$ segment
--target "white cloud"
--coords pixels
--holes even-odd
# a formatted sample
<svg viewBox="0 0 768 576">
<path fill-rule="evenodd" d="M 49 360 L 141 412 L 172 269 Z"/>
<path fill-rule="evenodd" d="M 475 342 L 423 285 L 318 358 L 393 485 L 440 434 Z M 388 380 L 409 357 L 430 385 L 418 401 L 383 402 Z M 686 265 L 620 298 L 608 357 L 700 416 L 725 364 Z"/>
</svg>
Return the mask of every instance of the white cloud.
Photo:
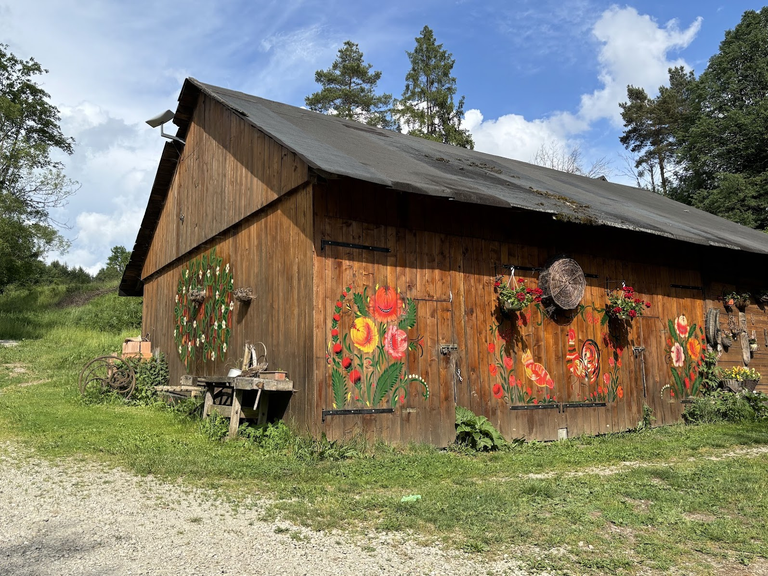
<svg viewBox="0 0 768 576">
<path fill-rule="evenodd" d="M 640 15 L 633 7 L 619 8 L 614 6 L 604 12 L 592 29 L 592 33 L 602 45 L 598 58 L 600 66 L 599 78 L 604 87 L 581 97 L 579 116 L 589 122 L 607 117 L 615 126 L 622 126 L 618 103 L 626 100 L 626 89 L 629 84 L 643 88 L 650 94 L 655 94 L 659 86 L 668 82 L 668 68 L 687 64 L 681 59 L 670 60 L 667 55 L 672 51 L 687 48 L 700 30 L 702 19 L 698 18 L 686 29 L 680 30 L 675 19 L 660 27 L 649 15 Z"/>
<path fill-rule="evenodd" d="M 659 86 L 668 81 L 668 68 L 686 64 L 682 59 L 668 59 L 669 52 L 687 47 L 695 37 L 701 27 L 701 19 L 697 18 L 686 30 L 680 30 L 676 21 L 671 21 L 662 26 L 646 15 L 640 15 L 633 7 L 619 8 L 614 6 L 603 12 L 592 28 L 592 33 L 601 45 L 598 55 L 598 77 L 602 87 L 581 97 L 576 112 L 556 112 L 544 118 L 529 120 L 518 114 L 504 115 L 496 119 L 484 119 L 480 110 L 469 110 L 465 115 L 464 127 L 470 130 L 478 150 L 528 162 L 532 161 L 537 151 L 544 145 L 567 149 L 577 146 L 584 148 L 581 137 L 601 120 L 607 119 L 616 127 L 622 126 L 619 103 L 626 100 L 626 87 L 630 84 L 642 87 L 650 94 L 655 94 Z M 587 161 L 605 153 L 582 150 Z"/>
</svg>

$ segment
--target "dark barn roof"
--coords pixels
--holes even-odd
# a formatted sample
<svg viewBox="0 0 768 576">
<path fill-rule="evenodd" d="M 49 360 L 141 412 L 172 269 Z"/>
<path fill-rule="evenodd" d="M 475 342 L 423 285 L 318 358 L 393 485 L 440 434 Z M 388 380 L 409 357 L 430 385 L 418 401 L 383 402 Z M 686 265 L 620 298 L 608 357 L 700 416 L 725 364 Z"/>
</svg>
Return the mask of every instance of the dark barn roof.
<svg viewBox="0 0 768 576">
<path fill-rule="evenodd" d="M 562 172 L 510 159 L 438 143 L 349 121 L 199 82 L 190 78 L 185 82 L 174 122 L 179 126 L 179 136 L 184 137 L 198 96 L 201 92 L 222 103 L 263 132 L 298 155 L 319 175 L 354 178 L 402 191 L 450 198 L 459 201 L 548 213 L 561 220 L 626 229 L 698 244 L 768 255 L 768 235 L 645 190 Z M 170 181 L 167 175 L 168 162 L 175 161 L 177 152 L 167 144 L 132 259 L 121 284 L 121 293 L 141 293 L 140 272 Z"/>
</svg>

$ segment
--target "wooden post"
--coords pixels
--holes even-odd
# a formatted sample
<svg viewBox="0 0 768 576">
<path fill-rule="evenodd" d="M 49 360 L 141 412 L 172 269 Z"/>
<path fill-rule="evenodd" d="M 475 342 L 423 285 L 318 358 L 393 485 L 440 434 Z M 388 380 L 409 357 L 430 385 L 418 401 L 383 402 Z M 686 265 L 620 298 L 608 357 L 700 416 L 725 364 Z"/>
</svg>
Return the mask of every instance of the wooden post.
<svg viewBox="0 0 768 576">
<path fill-rule="evenodd" d="M 234 389 L 233 391 L 231 413 L 230 417 L 229 438 L 235 438 L 239 427 L 239 423 L 242 412 L 242 406 L 243 390 Z"/>
<path fill-rule="evenodd" d="M 205 419 L 209 415 L 210 409 L 213 404 L 213 394 L 212 396 L 213 385 L 208 383 L 205 385 L 206 389 L 203 409 L 203 413 L 202 418 Z"/>
</svg>

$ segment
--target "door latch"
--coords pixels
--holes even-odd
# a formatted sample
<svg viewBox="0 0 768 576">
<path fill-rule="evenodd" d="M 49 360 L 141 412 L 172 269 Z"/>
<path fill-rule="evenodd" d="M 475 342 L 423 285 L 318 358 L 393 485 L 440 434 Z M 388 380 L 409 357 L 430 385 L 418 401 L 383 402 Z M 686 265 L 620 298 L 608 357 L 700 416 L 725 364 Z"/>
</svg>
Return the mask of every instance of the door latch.
<svg viewBox="0 0 768 576">
<path fill-rule="evenodd" d="M 441 344 L 439 348 L 440 354 L 445 355 L 447 355 L 451 353 L 451 352 L 458 351 L 458 345 L 456 344 Z"/>
</svg>

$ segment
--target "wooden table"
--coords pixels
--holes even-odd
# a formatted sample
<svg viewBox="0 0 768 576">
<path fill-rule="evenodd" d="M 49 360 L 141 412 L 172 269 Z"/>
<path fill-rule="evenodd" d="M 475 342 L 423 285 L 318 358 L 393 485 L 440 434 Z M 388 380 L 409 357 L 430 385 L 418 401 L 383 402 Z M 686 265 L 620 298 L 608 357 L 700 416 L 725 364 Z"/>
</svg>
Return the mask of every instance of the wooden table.
<svg viewBox="0 0 768 576">
<path fill-rule="evenodd" d="M 239 377 L 196 377 L 196 383 L 205 387 L 205 398 L 203 410 L 203 418 L 207 417 L 211 411 L 215 411 L 224 417 L 230 417 L 229 438 L 234 438 L 237 434 L 240 420 L 244 418 L 256 419 L 258 424 L 266 424 L 270 393 L 295 393 L 292 380 L 277 380 L 261 378 Z M 231 389 L 231 405 L 213 404 L 214 392 L 216 388 Z M 245 391 L 257 391 L 253 408 L 243 406 L 243 398 Z"/>
</svg>

